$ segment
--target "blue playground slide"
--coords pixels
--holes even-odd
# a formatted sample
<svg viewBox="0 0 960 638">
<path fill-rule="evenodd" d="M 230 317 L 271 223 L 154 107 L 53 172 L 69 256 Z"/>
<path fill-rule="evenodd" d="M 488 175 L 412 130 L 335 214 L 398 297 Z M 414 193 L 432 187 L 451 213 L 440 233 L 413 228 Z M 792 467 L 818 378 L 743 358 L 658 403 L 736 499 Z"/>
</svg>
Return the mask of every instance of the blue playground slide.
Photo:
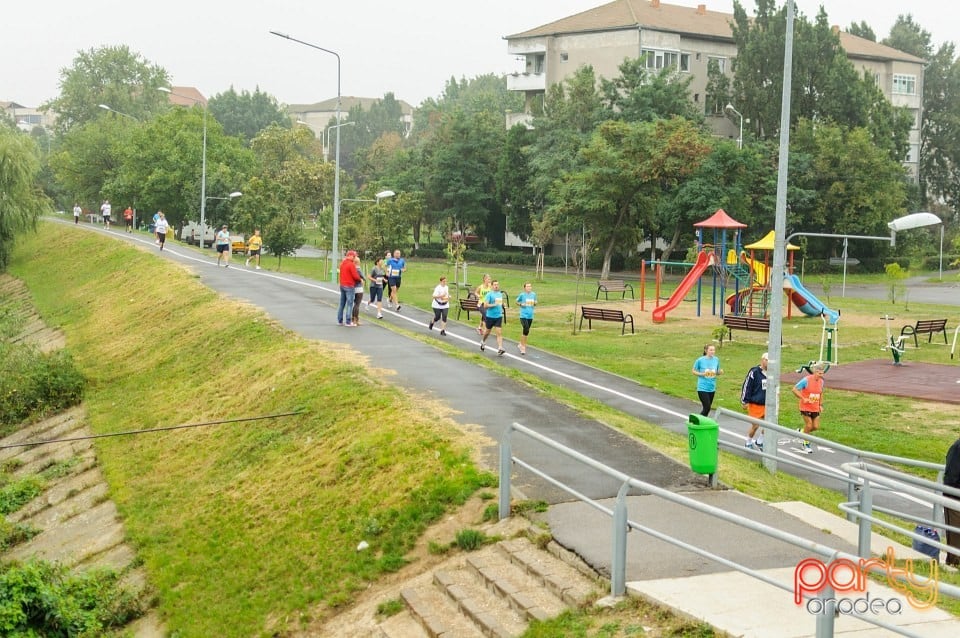
<svg viewBox="0 0 960 638">
<path fill-rule="evenodd" d="M 791 299 L 798 308 L 805 314 L 811 316 L 819 316 L 822 314 L 826 316 L 829 324 L 833 325 L 839 321 L 840 313 L 827 307 L 815 296 L 805 288 L 797 275 L 786 275 L 784 279 L 792 289 Z"/>
</svg>

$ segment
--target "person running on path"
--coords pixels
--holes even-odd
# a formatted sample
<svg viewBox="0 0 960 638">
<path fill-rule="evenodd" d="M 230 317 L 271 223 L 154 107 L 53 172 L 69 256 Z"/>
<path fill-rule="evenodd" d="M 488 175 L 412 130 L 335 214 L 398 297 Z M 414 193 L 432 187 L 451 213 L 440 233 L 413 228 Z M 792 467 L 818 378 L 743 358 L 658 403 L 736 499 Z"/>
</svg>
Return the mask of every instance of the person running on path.
<svg viewBox="0 0 960 638">
<path fill-rule="evenodd" d="M 720 365 L 720 361 L 715 355 L 716 348 L 712 343 L 704 346 L 703 355 L 695 361 L 692 372 L 697 378 L 697 394 L 702 406 L 700 414 L 704 416 L 709 415 L 716 392 L 716 377 L 724 373 Z"/>
<path fill-rule="evenodd" d="M 475 289 L 473 293 L 479 304 L 480 312 L 480 322 L 477 328 L 478 334 L 482 335 L 485 327 L 486 310 L 482 303 L 483 300 L 488 292 L 492 291 L 492 277 L 488 274 L 484 274 L 482 277 L 481 284 Z"/>
<path fill-rule="evenodd" d="M 799 410 L 804 422 L 803 433 L 810 434 L 820 429 L 820 418 L 822 410 L 822 399 L 824 387 L 824 375 L 825 367 L 821 362 L 811 366 L 811 374 L 804 377 L 792 388 L 792 392 L 799 400 Z M 805 440 L 802 443 L 804 453 L 811 454 L 813 451 L 809 441 Z"/>
<path fill-rule="evenodd" d="M 432 330 L 436 322 L 440 322 L 440 336 L 446 336 L 445 328 L 448 317 L 449 307 L 449 290 L 446 276 L 441 276 L 438 283 L 433 292 L 431 305 L 433 309 L 434 315 L 433 319 L 429 322 L 428 329 Z"/>
<path fill-rule="evenodd" d="M 744 380 L 741 391 L 741 403 L 749 416 L 758 419 L 765 419 L 765 409 L 767 382 L 766 372 L 768 363 L 768 352 L 761 355 L 760 363 L 749 370 Z M 745 447 L 752 449 L 756 447 L 763 450 L 763 436 L 755 437 L 759 426 L 751 422 Z"/>
<path fill-rule="evenodd" d="M 402 281 L 402 276 L 406 269 L 405 259 L 401 258 L 401 251 L 396 249 L 387 264 L 389 292 L 390 304 L 395 307 L 396 312 L 400 312 L 401 306 L 399 299 L 399 291 Z"/>
<path fill-rule="evenodd" d="M 101 214 L 103 219 L 104 227 L 109 231 L 111 220 L 111 205 L 108 199 L 104 201 L 100 208 Z"/>
<path fill-rule="evenodd" d="M 231 241 L 228 227 L 225 223 L 217 233 L 215 239 L 215 245 L 218 255 L 217 264 L 219 268 L 222 259 L 224 262 L 224 267 L 228 269 L 231 252 Z"/>
<path fill-rule="evenodd" d="M 365 277 L 361 265 L 361 261 L 358 255 L 354 261 L 360 276 L 358 281 L 355 286 L 354 291 L 354 301 L 352 313 L 353 322 L 355 326 L 360 326 L 360 309 L 362 304 L 364 292 L 364 283 Z"/>
<path fill-rule="evenodd" d="M 73 208 L 73 215 L 75 223 L 78 224 L 80 217 L 82 213 L 82 208 L 76 202 Z"/>
<path fill-rule="evenodd" d="M 377 312 L 377 318 L 382 320 L 383 291 L 386 280 L 386 271 L 384 268 L 384 262 L 383 258 L 378 258 L 368 274 L 370 282 L 369 288 L 370 294 L 368 304 L 376 304 Z"/>
<path fill-rule="evenodd" d="M 132 233 L 133 227 L 133 210 L 129 205 L 123 212 L 125 223 L 125 228 L 127 233 Z"/>
<path fill-rule="evenodd" d="M 943 484 L 949 487 L 960 489 L 960 437 L 951 446 L 946 454 Z M 944 505 L 945 524 L 951 527 L 960 528 L 960 501 L 955 509 Z M 960 551 L 960 532 L 948 530 L 946 532 L 946 544 Z M 947 553 L 945 561 L 948 566 L 960 567 L 960 555 Z M 944 496 L 953 499 L 960 499 L 960 496 L 944 493 Z"/>
<path fill-rule="evenodd" d="M 247 244 L 248 254 L 245 264 L 249 268 L 251 260 L 255 258 L 255 269 L 260 271 L 261 251 L 263 242 L 260 229 L 255 229 L 253 236 L 250 237 Z"/>
<path fill-rule="evenodd" d="M 165 217 L 164 213 L 161 211 L 157 211 L 158 218 L 155 229 L 156 229 L 156 235 L 158 239 L 160 252 L 164 249 L 164 246 L 167 232 L 169 228 L 169 224 Z"/>
<path fill-rule="evenodd" d="M 532 282 L 525 282 L 523 286 L 523 291 L 517 296 L 517 303 L 520 309 L 519 314 L 522 330 L 522 334 L 518 345 L 521 355 L 525 355 L 529 333 L 534 317 L 534 309 L 537 303 L 537 295 L 532 290 Z"/>
<path fill-rule="evenodd" d="M 349 250 L 340 265 L 339 272 L 340 299 L 337 312 L 337 324 L 353 327 L 352 318 L 355 295 L 355 289 L 357 282 L 361 278 L 355 262 L 357 255 L 356 251 Z"/>
<path fill-rule="evenodd" d="M 480 346 L 481 351 L 485 351 L 485 342 L 491 331 L 495 331 L 498 350 L 498 357 L 504 354 L 502 335 L 503 307 L 504 303 L 503 294 L 499 289 L 499 280 L 493 280 L 491 284 L 492 288 L 480 301 L 480 307 L 486 309 L 484 324 L 484 331 L 481 337 Z"/>
</svg>

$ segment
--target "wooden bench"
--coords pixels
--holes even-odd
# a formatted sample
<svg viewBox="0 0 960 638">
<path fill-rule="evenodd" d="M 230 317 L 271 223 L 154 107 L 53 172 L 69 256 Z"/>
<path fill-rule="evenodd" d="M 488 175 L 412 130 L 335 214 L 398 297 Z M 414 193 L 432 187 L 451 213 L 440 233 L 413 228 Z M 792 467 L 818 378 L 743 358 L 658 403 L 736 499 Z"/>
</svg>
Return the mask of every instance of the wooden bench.
<svg viewBox="0 0 960 638">
<path fill-rule="evenodd" d="M 770 328 L 770 320 L 767 318 L 730 315 L 723 316 L 723 326 L 727 328 L 728 337 L 732 342 L 732 329 L 761 332 L 769 332 Z"/>
<path fill-rule="evenodd" d="M 468 322 L 470 319 L 470 313 L 475 312 L 480 313 L 480 309 L 479 300 L 471 294 L 469 297 L 459 299 L 459 304 L 457 312 L 457 320 L 459 320 L 462 312 L 466 311 Z M 506 309 L 510 307 L 509 306 L 505 295 L 504 300 L 506 304 L 504 308 L 503 321 L 504 325 L 507 321 Z"/>
<path fill-rule="evenodd" d="M 928 343 L 931 343 L 933 334 L 938 333 L 942 333 L 944 337 L 944 343 L 947 344 L 946 325 L 947 319 L 940 319 L 936 320 L 918 320 L 915 325 L 906 325 L 901 330 L 901 336 L 914 336 L 915 346 L 919 349 L 919 343 L 917 337 L 920 334 L 928 334 Z"/>
<path fill-rule="evenodd" d="M 621 292 L 621 298 L 624 299 L 626 291 L 631 292 L 631 298 L 634 298 L 634 291 L 632 285 L 621 279 L 615 279 L 611 280 L 599 280 L 596 296 L 597 300 L 601 292 L 605 294 L 605 299 L 609 299 L 608 294 L 611 292 Z"/>
<path fill-rule="evenodd" d="M 634 334 L 634 321 L 632 315 L 626 314 L 621 310 L 617 309 L 599 308 L 581 306 L 581 310 L 580 329 L 582 330 L 582 323 L 585 318 L 588 322 L 588 329 L 592 329 L 592 320 L 620 322 L 622 325 L 621 334 L 624 335 L 626 325 L 629 324 L 631 328 L 631 334 Z"/>
</svg>

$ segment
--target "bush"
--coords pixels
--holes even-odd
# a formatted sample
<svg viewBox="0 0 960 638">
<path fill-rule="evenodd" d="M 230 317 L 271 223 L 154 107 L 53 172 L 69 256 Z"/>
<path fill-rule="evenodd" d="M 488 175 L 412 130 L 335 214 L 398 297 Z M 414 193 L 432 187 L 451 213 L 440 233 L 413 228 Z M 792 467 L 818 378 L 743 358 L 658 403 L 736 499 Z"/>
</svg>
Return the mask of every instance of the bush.
<svg viewBox="0 0 960 638">
<path fill-rule="evenodd" d="M 90 636 L 103 635 L 106 629 L 123 626 L 143 613 L 137 598 L 119 586 L 119 576 L 111 570 L 91 570 L 73 575 L 66 567 L 41 561 L 31 561 L 23 564 L 13 563 L 0 564 L 0 603 L 0 635 L 51 636 Z"/>
<path fill-rule="evenodd" d="M 85 382 L 69 354 L 63 351 L 45 354 L 34 347 L 16 344 L 0 343 L 0 435 L 4 435 L 26 419 L 58 411 L 77 404 L 81 401 Z"/>
</svg>

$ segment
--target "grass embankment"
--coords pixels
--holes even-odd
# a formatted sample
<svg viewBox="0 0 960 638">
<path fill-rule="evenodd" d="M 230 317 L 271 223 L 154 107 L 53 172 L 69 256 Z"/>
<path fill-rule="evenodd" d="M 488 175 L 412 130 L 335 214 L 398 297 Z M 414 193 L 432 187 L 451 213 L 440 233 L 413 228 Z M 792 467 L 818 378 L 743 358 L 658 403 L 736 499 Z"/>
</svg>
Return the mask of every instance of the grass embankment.
<svg viewBox="0 0 960 638">
<path fill-rule="evenodd" d="M 312 609 L 344 605 L 371 580 L 404 564 L 403 556 L 426 525 L 492 479 L 479 475 L 455 426 L 383 384 L 352 352 L 334 345 L 309 342 L 273 324 L 261 312 L 218 297 L 187 272 L 146 252 L 96 235 L 47 224 L 38 235 L 19 241 L 10 272 L 25 281 L 45 322 L 64 331 L 77 366 L 90 381 L 85 400 L 90 426 L 97 434 L 301 410 L 298 416 L 153 434 L 100 439 L 97 453 L 130 536 L 157 590 L 159 608 L 171 633 L 188 636 L 250 636 L 296 626 Z M 372 546 L 369 551 L 356 551 L 362 539 Z"/>
</svg>

